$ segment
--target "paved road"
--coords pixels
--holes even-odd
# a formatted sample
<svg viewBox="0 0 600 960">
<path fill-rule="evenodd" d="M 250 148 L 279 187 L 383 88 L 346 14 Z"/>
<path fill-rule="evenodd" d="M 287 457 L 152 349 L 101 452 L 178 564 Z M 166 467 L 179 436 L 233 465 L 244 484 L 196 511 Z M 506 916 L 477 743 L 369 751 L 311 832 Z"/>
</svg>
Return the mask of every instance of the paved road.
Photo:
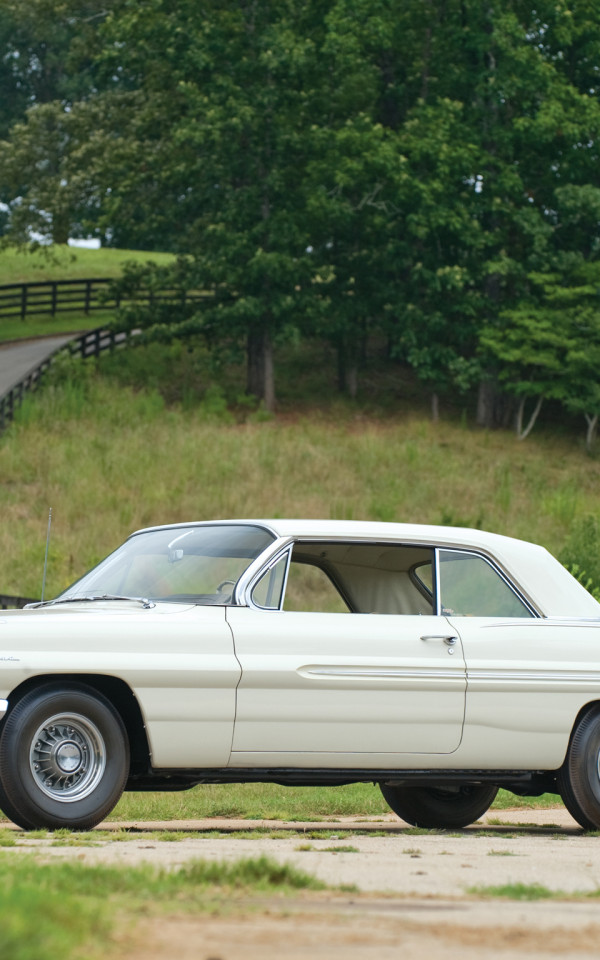
<svg viewBox="0 0 600 960">
<path fill-rule="evenodd" d="M 2 396 L 34 369 L 49 355 L 72 339 L 74 334 L 53 337 L 26 341 L 4 345 L 0 344 L 0 396 Z"/>
</svg>

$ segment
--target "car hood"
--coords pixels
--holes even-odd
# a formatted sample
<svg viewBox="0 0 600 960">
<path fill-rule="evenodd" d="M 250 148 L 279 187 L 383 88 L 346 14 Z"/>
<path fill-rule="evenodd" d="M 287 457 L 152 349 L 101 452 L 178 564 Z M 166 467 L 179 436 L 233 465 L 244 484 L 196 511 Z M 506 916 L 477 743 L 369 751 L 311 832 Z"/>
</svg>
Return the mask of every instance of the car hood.
<svg viewBox="0 0 600 960">
<path fill-rule="evenodd" d="M 0 611 L 0 624 L 4 621 L 13 621 L 28 618 L 81 615 L 92 617 L 107 614 L 128 616 L 144 614 L 165 615 L 179 614 L 195 609 L 200 609 L 201 605 L 187 603 L 157 602 L 151 607 L 144 607 L 140 602 L 133 600 L 97 600 L 63 603 L 39 607 Z"/>
</svg>

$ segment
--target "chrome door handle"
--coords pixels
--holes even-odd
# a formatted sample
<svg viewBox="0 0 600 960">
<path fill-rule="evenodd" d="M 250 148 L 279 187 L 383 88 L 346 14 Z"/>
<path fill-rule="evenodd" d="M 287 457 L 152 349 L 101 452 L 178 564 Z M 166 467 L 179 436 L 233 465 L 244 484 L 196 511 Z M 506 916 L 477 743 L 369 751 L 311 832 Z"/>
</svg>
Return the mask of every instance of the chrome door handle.
<svg viewBox="0 0 600 960">
<path fill-rule="evenodd" d="M 446 645 L 451 646 L 455 645 L 457 643 L 458 637 L 453 635 L 424 635 L 419 638 L 424 642 L 431 641 L 443 641 Z"/>
</svg>

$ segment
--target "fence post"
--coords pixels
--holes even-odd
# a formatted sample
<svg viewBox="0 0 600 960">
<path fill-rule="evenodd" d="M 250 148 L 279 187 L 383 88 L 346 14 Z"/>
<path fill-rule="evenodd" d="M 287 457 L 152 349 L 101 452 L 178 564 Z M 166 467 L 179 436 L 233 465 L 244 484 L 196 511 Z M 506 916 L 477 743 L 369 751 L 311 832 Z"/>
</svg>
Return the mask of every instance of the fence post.
<svg viewBox="0 0 600 960">
<path fill-rule="evenodd" d="M 89 313 L 91 297 L 91 279 L 86 279 L 85 302 L 84 311 L 87 316 Z"/>
<path fill-rule="evenodd" d="M 52 291 L 51 300 L 51 315 L 54 316 L 56 312 L 57 302 L 57 282 L 53 280 L 51 287 Z"/>
<path fill-rule="evenodd" d="M 27 310 L 27 293 L 28 289 L 27 284 L 22 284 L 21 289 L 21 320 L 25 321 Z"/>
</svg>

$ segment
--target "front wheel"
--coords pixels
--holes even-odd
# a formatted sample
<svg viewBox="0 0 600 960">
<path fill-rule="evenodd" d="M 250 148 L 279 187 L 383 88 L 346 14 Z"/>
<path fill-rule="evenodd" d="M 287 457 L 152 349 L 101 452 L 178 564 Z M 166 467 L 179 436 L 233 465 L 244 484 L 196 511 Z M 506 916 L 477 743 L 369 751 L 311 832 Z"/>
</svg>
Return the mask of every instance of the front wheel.
<svg viewBox="0 0 600 960">
<path fill-rule="evenodd" d="M 574 731 L 564 763 L 557 777 L 558 790 L 567 809 L 573 817 L 585 830 L 600 830 L 600 712 L 592 711 L 581 718 Z"/>
<path fill-rule="evenodd" d="M 49 684 L 30 691 L 15 705 L 6 718 L 0 739 L 0 806 L 13 821 L 25 829 L 48 828 L 90 829 L 104 819 L 120 798 L 129 773 L 129 746 L 126 730 L 119 714 L 106 698 L 91 688 L 82 685 L 66 684 Z"/>
<path fill-rule="evenodd" d="M 407 784 L 395 785 L 381 783 L 380 788 L 384 798 L 393 811 L 402 819 L 411 825 L 424 828 L 453 829 L 460 829 L 478 820 L 490 807 L 498 791 L 497 786 L 485 784 L 470 784 L 427 787 Z"/>
</svg>

